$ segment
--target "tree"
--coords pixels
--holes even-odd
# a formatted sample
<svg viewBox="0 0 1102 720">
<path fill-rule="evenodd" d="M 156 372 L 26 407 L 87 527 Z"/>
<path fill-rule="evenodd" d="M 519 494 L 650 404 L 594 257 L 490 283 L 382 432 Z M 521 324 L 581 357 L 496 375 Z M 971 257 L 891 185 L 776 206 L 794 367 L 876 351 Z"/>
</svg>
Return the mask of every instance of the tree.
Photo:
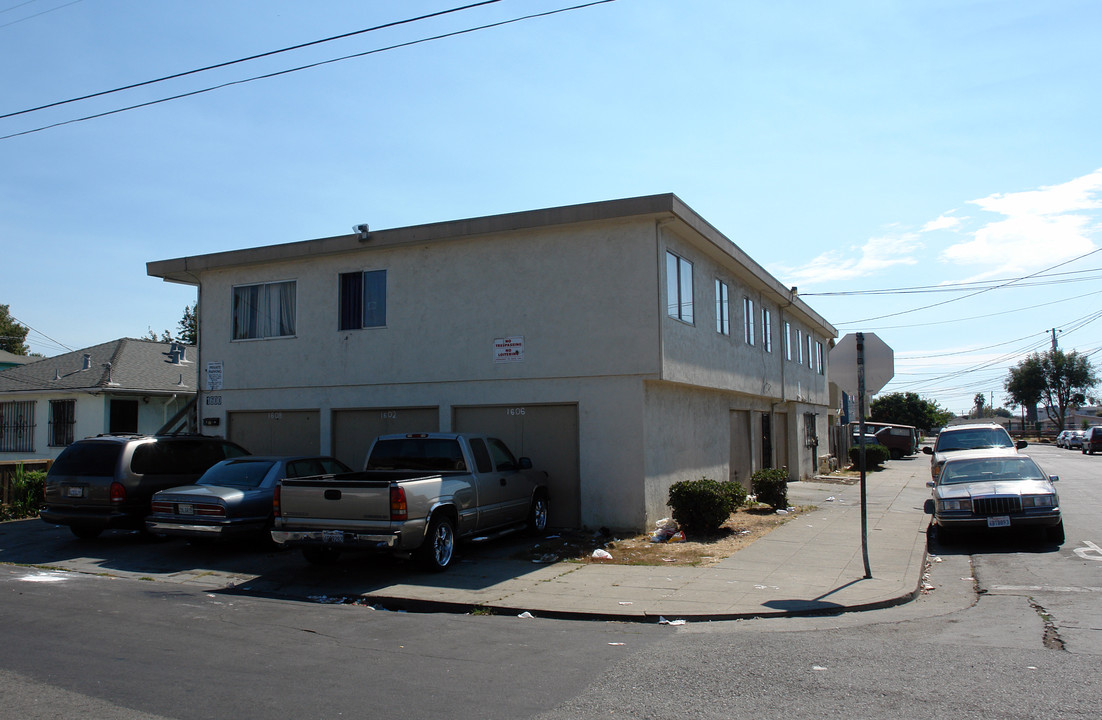
<svg viewBox="0 0 1102 720">
<path fill-rule="evenodd" d="M 1082 405 L 1087 401 L 1086 392 L 1099 383 L 1094 369 L 1086 357 L 1074 351 L 1067 354 L 1057 348 L 1043 353 L 1033 353 L 1010 370 L 1004 386 L 1015 403 L 1027 405 L 1043 402 L 1047 417 L 1061 430 L 1065 429 L 1066 414 L 1071 407 Z"/>
<path fill-rule="evenodd" d="M 909 425 L 925 430 L 940 427 L 946 424 L 953 415 L 933 402 L 920 398 L 915 392 L 895 393 L 879 396 L 870 403 L 870 417 L 873 421 Z"/>
<path fill-rule="evenodd" d="M 984 410 L 986 403 L 986 396 L 982 393 L 977 393 L 974 397 L 974 406 L 976 410 L 976 417 L 980 418 L 984 417 Z"/>
<path fill-rule="evenodd" d="M 198 345 L 198 309 L 197 302 L 190 306 L 185 306 L 183 317 L 178 325 L 179 334 L 177 340 L 188 345 Z"/>
<path fill-rule="evenodd" d="M 16 355 L 28 355 L 30 349 L 25 343 L 29 328 L 17 322 L 10 314 L 8 305 L 0 305 L 0 349 Z"/>
</svg>

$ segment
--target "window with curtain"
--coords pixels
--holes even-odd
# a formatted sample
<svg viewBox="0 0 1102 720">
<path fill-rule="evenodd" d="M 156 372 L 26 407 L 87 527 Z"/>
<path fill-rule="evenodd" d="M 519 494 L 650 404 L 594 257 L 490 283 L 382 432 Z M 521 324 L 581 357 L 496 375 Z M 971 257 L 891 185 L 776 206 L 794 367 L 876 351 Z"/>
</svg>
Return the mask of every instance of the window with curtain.
<svg viewBox="0 0 1102 720">
<path fill-rule="evenodd" d="M 386 326 L 386 270 L 344 273 L 340 275 L 339 294 L 339 330 L 348 330 Z"/>
<path fill-rule="evenodd" d="M 281 282 L 238 286 L 233 287 L 233 340 L 286 337 L 295 335 L 296 317 L 296 281 L 285 281 Z"/>
</svg>

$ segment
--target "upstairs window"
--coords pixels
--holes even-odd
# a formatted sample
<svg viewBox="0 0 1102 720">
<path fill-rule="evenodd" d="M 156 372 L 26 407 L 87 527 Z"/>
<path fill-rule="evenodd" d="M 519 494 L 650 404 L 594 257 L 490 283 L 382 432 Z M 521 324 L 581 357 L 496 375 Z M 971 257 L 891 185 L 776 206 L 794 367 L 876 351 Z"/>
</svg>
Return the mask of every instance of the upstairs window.
<svg viewBox="0 0 1102 720">
<path fill-rule="evenodd" d="M 765 351 L 771 353 L 772 349 L 771 324 L 771 313 L 768 308 L 762 307 L 762 326 L 761 330 L 762 340 L 762 344 Z"/>
<path fill-rule="evenodd" d="M 296 321 L 296 282 L 292 281 L 238 286 L 233 287 L 233 340 L 294 336 Z"/>
<path fill-rule="evenodd" d="M 693 309 L 693 273 L 692 264 L 687 260 L 667 251 L 667 292 L 668 316 L 692 324 L 694 320 Z"/>
<path fill-rule="evenodd" d="M 344 273 L 340 274 L 339 330 L 351 330 L 365 328 L 386 326 L 386 269 L 360 272 Z"/>
<path fill-rule="evenodd" d="M 802 365 L 803 361 L 803 335 L 802 330 L 798 329 L 796 331 L 796 362 Z"/>
<path fill-rule="evenodd" d="M 715 282 L 716 298 L 716 331 L 721 334 L 726 335 L 730 335 L 730 330 L 729 303 L 728 299 L 729 289 L 727 284 L 717 279 Z"/>
<path fill-rule="evenodd" d="M 744 297 L 744 322 L 745 338 L 747 345 L 753 346 L 756 342 L 755 333 L 755 305 L 753 300 L 748 297 Z"/>
<path fill-rule="evenodd" d="M 824 348 L 822 342 L 816 342 L 816 368 L 818 375 L 825 375 L 824 364 Z"/>
<path fill-rule="evenodd" d="M 784 322 L 784 347 L 786 360 L 791 361 L 792 359 L 792 351 L 791 334 L 792 330 L 790 322 Z"/>
</svg>

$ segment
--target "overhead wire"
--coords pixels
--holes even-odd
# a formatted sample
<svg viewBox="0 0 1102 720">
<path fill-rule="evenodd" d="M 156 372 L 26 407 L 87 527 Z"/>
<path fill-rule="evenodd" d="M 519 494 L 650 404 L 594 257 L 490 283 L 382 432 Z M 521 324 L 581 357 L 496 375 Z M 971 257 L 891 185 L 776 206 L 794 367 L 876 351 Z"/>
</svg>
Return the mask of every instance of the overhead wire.
<svg viewBox="0 0 1102 720">
<path fill-rule="evenodd" d="M 0 29 L 21 23 L 64 8 L 82 2 L 82 0 L 73 0 L 62 5 L 52 8 L 6 23 L 0 25 Z M 30 4 L 36 0 L 31 0 L 1 11 L 0 13 L 16 9 L 25 5 Z"/>
<path fill-rule="evenodd" d="M 237 59 L 205 66 L 111 89 L 92 93 L 0 115 L 0 119 L 4 119 L 120 92 L 163 82 L 268 57 L 385 29 L 392 28 L 500 2 L 503 0 L 484 0 L 479 2 L 405 19 L 298 44 Z"/>
<path fill-rule="evenodd" d="M 612 2 L 616 0 L 594 0 L 583 4 L 520 16 L 509 19 L 395 44 L 385 47 L 339 57 L 211 86 L 167 97 L 42 126 L 23 131 L 0 136 L 0 140 L 6 140 L 80 122 L 91 120 L 198 95 L 233 86 L 276 77 L 375 54 L 504 26 L 528 20 L 574 11 Z"/>
</svg>

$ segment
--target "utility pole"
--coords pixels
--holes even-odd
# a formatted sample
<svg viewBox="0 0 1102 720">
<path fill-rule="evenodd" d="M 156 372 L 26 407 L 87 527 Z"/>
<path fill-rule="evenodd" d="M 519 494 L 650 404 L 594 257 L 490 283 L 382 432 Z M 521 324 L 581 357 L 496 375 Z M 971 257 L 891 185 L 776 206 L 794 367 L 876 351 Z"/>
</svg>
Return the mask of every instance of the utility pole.
<svg viewBox="0 0 1102 720">
<path fill-rule="evenodd" d="M 1052 349 L 1054 353 L 1058 350 L 1057 339 L 1056 332 L 1057 334 L 1057 328 L 1051 329 L 1052 337 Z"/>
</svg>

